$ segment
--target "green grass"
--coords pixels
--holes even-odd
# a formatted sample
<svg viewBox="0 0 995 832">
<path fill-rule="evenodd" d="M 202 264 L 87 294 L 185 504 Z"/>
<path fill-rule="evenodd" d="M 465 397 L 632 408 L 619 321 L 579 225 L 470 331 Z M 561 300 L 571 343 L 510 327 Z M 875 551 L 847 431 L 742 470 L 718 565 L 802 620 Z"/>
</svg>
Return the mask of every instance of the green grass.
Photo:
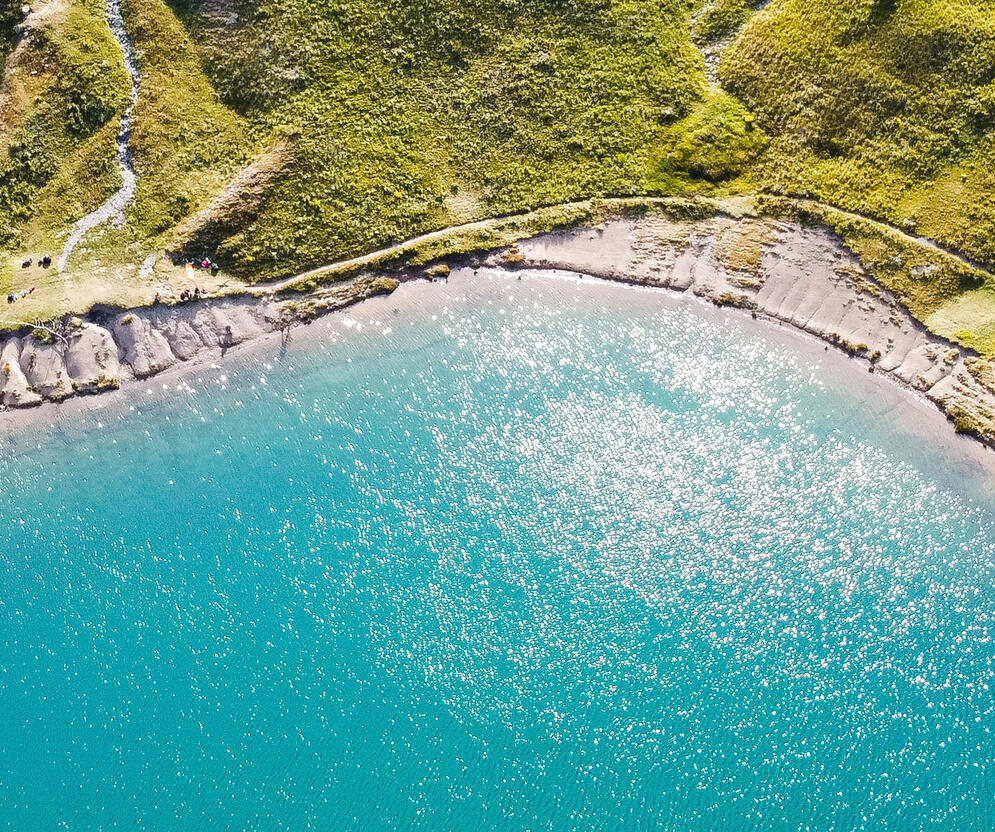
<svg viewBox="0 0 995 832">
<path fill-rule="evenodd" d="M 348 0 L 328 5 L 296 0 L 234 4 L 242 14 L 234 26 L 198 13 L 200 3 L 175 3 L 223 100 L 251 122 L 258 133 L 300 132 L 293 169 L 270 188 L 251 221 L 231 230 L 218 252 L 226 266 L 248 279 L 267 278 L 384 246 L 425 230 L 595 195 L 638 193 L 647 188 L 670 127 L 698 106 L 703 88 L 700 59 L 690 40 L 688 10 L 683 0 L 577 0 L 562 3 L 497 0 L 372 3 L 368 0 Z"/>
<path fill-rule="evenodd" d="M 122 11 L 136 54 L 140 75 L 140 97 L 134 113 L 131 142 L 139 185 L 135 204 L 128 211 L 128 219 L 136 238 L 154 237 L 167 231 L 203 204 L 249 159 L 256 145 L 243 120 L 223 103 L 202 69 L 196 48 L 187 32 L 161 0 L 122 0 Z"/>
<path fill-rule="evenodd" d="M 756 126 L 754 118 L 737 99 L 720 90 L 710 90 L 690 114 L 668 130 L 659 145 L 661 153 L 648 184 L 651 190 L 662 193 L 697 190 L 705 192 L 714 190 L 713 186 L 734 184 L 732 190 L 744 190 L 751 186 L 750 169 L 768 143 L 768 136 Z"/>
<path fill-rule="evenodd" d="M 44 253 L 58 256 L 57 235 L 108 197 L 121 184 L 115 162 L 115 139 L 119 115 L 127 103 L 128 81 L 119 46 L 107 27 L 103 0 L 82 0 L 73 3 L 53 0 L 39 8 L 38 23 L 6 57 L 4 68 L 7 93 L 0 104 L 0 129 L 7 147 L 0 155 L 0 248 L 7 250 L 0 258 L 0 295 L 35 285 L 38 291 L 4 312 L 5 320 L 32 318 L 40 311 L 67 310 L 75 305 L 87 308 L 94 300 L 92 292 L 69 293 L 54 269 L 21 270 L 20 263 L 26 255 L 36 260 Z M 0 6 L 0 20 L 21 22 L 20 11 L 8 17 Z"/>
<path fill-rule="evenodd" d="M 126 282 L 136 259 L 167 244 L 176 225 L 209 204 L 234 176 L 282 137 L 292 136 L 292 157 L 243 208 L 218 217 L 183 242 L 187 250 L 212 252 L 229 273 L 251 281 L 277 277 L 388 245 L 426 230 L 595 196 L 715 190 L 715 182 L 696 181 L 701 174 L 728 186 L 752 153 L 754 136 L 743 137 L 744 111 L 733 100 L 707 101 L 700 56 L 692 43 L 686 0 L 422 0 L 418 2 L 351 0 L 317 4 L 306 0 L 122 0 L 123 15 L 138 56 L 142 92 L 133 118 L 132 147 L 140 187 L 124 230 L 101 229 L 88 236 L 71 262 L 75 293 L 86 294 L 86 273 L 110 270 Z M 64 101 L 40 131 L 34 126 L 49 105 L 48 88 L 40 90 L 38 109 L 26 114 L 25 136 L 41 136 L 44 147 L 8 154 L 7 245 L 13 263 L 29 248 L 52 247 L 55 234 L 111 194 L 118 183 L 113 161 L 113 127 L 127 96 L 127 78 L 103 17 L 103 0 L 62 0 L 68 18 L 49 34 L 63 46 L 63 65 L 47 67 L 51 78 L 69 79 Z M 56 130 L 74 107 L 94 123 L 86 147 Z M 734 140 L 729 162 L 715 148 L 699 153 L 683 141 L 683 123 L 701 139 Z M 106 53 L 85 58 L 73 45 L 83 38 Z M 21 60 L 40 60 L 33 48 Z M 0 169 L 0 212 L 4 209 Z"/>
<path fill-rule="evenodd" d="M 991 286 L 981 289 L 967 292 L 951 299 L 925 318 L 926 325 L 933 331 L 985 355 L 995 355 L 995 290 Z"/>
<path fill-rule="evenodd" d="M 805 192 L 834 204 L 888 218 L 896 223 L 913 222 L 918 231 L 994 263 L 995 259 L 995 0 L 780 0 L 750 22 L 726 54 L 719 70 L 725 86 L 756 113 L 761 126 L 773 139 L 755 171 L 761 186 L 791 192 Z"/>
<path fill-rule="evenodd" d="M 133 276 L 130 262 L 162 247 L 177 223 L 203 206 L 259 148 L 259 143 L 243 119 L 223 104 L 203 70 L 188 33 L 161 0 L 122 0 L 122 12 L 136 55 L 140 79 L 140 98 L 133 112 L 130 145 L 138 181 L 136 200 L 126 208 L 127 225 L 117 230 L 107 226 L 94 230 L 83 242 L 69 264 L 77 284 L 90 272 L 128 263 L 130 267 L 118 274 L 123 282 Z"/>
</svg>

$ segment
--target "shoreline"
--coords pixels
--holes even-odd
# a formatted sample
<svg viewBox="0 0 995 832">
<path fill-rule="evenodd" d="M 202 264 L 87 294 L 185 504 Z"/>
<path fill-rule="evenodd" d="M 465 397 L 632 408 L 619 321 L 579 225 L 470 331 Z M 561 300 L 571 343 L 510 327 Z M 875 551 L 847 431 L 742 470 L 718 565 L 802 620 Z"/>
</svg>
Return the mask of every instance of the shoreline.
<svg viewBox="0 0 995 832">
<path fill-rule="evenodd" d="M 740 220 L 718 217 L 693 224 L 654 219 L 615 221 L 597 227 L 544 234 L 512 248 L 512 268 L 556 268 L 632 285 L 664 288 L 680 294 L 689 293 L 716 306 L 736 307 L 756 318 L 802 333 L 855 359 L 865 368 L 935 406 L 957 431 L 995 450 L 995 368 L 972 351 L 931 332 L 864 268 L 857 257 L 827 230 L 769 218 Z"/>
<path fill-rule="evenodd" d="M 943 414 L 924 395 L 896 383 L 883 384 L 841 350 L 826 350 L 826 343 L 800 330 L 743 314 L 743 310 L 715 306 L 695 294 L 605 280 L 592 275 L 548 269 L 513 270 L 469 265 L 455 269 L 446 280 L 409 280 L 398 291 L 334 313 L 295 333 L 289 344 L 283 344 L 277 331 L 246 342 L 223 362 L 214 357 L 179 364 L 140 384 L 130 383 L 114 393 L 9 414 L 0 424 L 0 442 L 8 455 L 17 456 L 53 442 L 67 453 L 87 452 L 104 432 L 140 437 L 161 422 L 218 414 L 218 395 L 230 406 L 275 396 L 274 402 L 285 402 L 297 372 L 328 372 L 329 396 L 341 381 L 340 373 L 389 373 L 390 357 L 422 344 L 420 330 L 442 314 L 457 319 L 507 305 L 529 309 L 535 300 L 553 311 L 579 304 L 619 309 L 623 318 L 680 312 L 708 329 L 729 330 L 769 354 L 774 366 L 788 360 L 829 395 L 832 430 L 846 442 L 868 442 L 971 500 L 988 505 L 995 490 L 995 457 L 989 447 L 948 430 Z M 284 385 L 285 374 L 291 373 L 291 385 Z M 694 366 L 685 366 L 681 373 L 694 372 Z"/>
<path fill-rule="evenodd" d="M 738 308 L 754 318 L 822 342 L 858 360 L 859 365 L 939 409 L 957 429 L 995 450 L 995 373 L 971 352 L 932 334 L 864 271 L 858 260 L 826 231 L 787 221 L 717 215 L 709 220 L 676 220 L 659 217 L 618 219 L 525 237 L 507 247 L 442 257 L 423 269 L 408 269 L 390 278 L 373 274 L 290 299 L 271 293 L 255 297 L 235 296 L 178 305 L 120 310 L 94 309 L 87 320 L 75 317 L 60 342 L 51 337 L 15 336 L 0 341 L 0 392 L 4 429 L 29 420 L 12 417 L 10 410 L 32 410 L 43 416 L 72 397 L 83 403 L 93 394 L 130 387 L 176 369 L 189 369 L 219 361 L 230 351 L 375 296 L 393 293 L 401 281 L 445 277 L 451 267 L 557 270 L 639 287 L 663 289 L 675 295 L 687 294 L 715 306 Z"/>
</svg>

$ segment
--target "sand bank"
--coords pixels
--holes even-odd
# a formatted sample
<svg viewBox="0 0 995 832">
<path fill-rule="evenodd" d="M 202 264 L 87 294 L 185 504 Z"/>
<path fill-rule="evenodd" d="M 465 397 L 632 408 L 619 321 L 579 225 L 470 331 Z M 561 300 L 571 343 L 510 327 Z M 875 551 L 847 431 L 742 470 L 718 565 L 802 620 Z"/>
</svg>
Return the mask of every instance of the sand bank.
<svg viewBox="0 0 995 832">
<path fill-rule="evenodd" d="M 491 263 L 510 262 L 517 267 L 566 269 L 614 280 L 690 293 L 717 305 L 739 307 L 759 317 L 785 324 L 816 337 L 864 362 L 870 370 L 924 395 L 944 412 L 957 428 L 995 446 L 995 367 L 972 353 L 929 332 L 890 293 L 871 278 L 857 259 L 830 232 L 793 223 L 718 217 L 705 222 L 679 223 L 658 219 L 615 221 L 599 227 L 545 235 L 517 244 L 511 252 L 489 258 Z"/>
<path fill-rule="evenodd" d="M 995 445 L 995 370 L 977 356 L 928 332 L 887 290 L 872 281 L 857 259 L 828 232 L 793 223 L 719 216 L 708 220 L 680 222 L 659 218 L 614 220 L 603 225 L 539 235 L 502 250 L 462 258 L 462 262 L 506 268 L 559 269 L 696 296 L 719 306 L 737 307 L 758 318 L 769 319 L 812 335 L 864 362 L 868 369 L 928 397 L 962 430 Z M 26 333 L 0 341 L 0 405 L 20 409 L 117 388 L 191 362 L 217 361 L 229 350 L 277 331 L 289 321 L 296 323 L 392 290 L 397 283 L 377 277 L 366 277 L 303 297 L 234 297 L 177 305 L 124 310 L 94 309 L 88 317 L 66 321 L 57 337 Z M 404 280 L 426 274 L 419 271 L 396 275 Z"/>
</svg>

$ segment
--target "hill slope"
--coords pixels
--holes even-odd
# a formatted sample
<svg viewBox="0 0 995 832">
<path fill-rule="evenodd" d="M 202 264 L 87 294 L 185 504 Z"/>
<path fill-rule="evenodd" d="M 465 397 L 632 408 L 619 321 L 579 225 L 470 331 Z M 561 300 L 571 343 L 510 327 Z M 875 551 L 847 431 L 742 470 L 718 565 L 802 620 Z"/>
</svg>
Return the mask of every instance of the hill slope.
<svg viewBox="0 0 995 832">
<path fill-rule="evenodd" d="M 16 4 L 0 0 L 0 53 L 5 61 L 0 117 L 0 244 L 7 252 L 0 290 L 33 281 L 43 290 L 18 309 L 44 316 L 101 301 L 137 303 L 183 276 L 160 256 L 154 271 L 138 266 L 163 250 L 215 258 L 228 274 L 249 281 L 278 277 L 380 248 L 431 229 L 600 195 L 801 192 L 833 205 L 890 220 L 990 262 L 995 256 L 995 0 L 384 0 L 119 0 L 141 80 L 129 144 L 139 185 L 123 227 L 102 226 L 82 241 L 63 276 L 18 268 L 24 256 L 58 248 L 68 227 L 118 188 L 114 141 L 130 89 L 120 50 L 107 26 L 105 0 L 38 0 L 25 22 Z M 995 332 L 995 294 L 974 275 L 940 288 L 915 282 L 910 259 L 890 253 L 876 269 L 883 283 L 909 286 L 910 304 L 951 332 Z M 848 238 L 870 253 L 892 250 L 862 229 Z"/>
<path fill-rule="evenodd" d="M 781 0 L 753 19 L 727 52 L 719 70 L 724 85 L 752 109 L 774 140 L 759 169 L 765 186 L 786 191 L 805 191 L 832 203 L 887 218 L 995 263 L 995 1 L 979 0 Z"/>
<path fill-rule="evenodd" d="M 689 40 L 686 5 L 680 0 L 571 0 L 567 2 L 496 0 L 412 2 L 353 0 L 322 5 L 299 0 L 222 3 L 176 0 L 174 5 L 191 31 L 222 99 L 261 130 L 299 134 L 292 169 L 267 192 L 253 221 L 243 228 L 212 229 L 223 261 L 247 274 L 265 277 L 387 244 L 423 230 L 593 194 L 637 192 L 645 188 L 653 152 L 671 125 L 694 107 L 702 91 L 700 57 Z"/>
</svg>

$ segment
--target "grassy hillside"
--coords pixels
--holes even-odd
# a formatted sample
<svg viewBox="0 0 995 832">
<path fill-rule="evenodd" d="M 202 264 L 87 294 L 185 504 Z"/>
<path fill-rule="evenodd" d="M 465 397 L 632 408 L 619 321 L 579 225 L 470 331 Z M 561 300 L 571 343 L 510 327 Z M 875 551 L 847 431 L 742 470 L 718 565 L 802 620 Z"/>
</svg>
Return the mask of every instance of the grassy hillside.
<svg viewBox="0 0 995 832">
<path fill-rule="evenodd" d="M 421 0 L 417 2 L 353 0 L 319 4 L 302 0 L 263 0 L 226 3 L 173 0 L 223 101 L 252 123 L 257 133 L 299 134 L 292 166 L 268 189 L 252 221 L 235 228 L 213 228 L 206 245 L 217 245 L 224 262 L 246 276 L 264 277 L 371 249 L 431 228 L 595 194 L 635 193 L 646 188 L 668 128 L 694 109 L 702 94 L 701 59 L 690 41 L 687 6 L 683 0 L 584 0 L 525 2 L 521 0 Z"/>
<path fill-rule="evenodd" d="M 202 206 L 252 155 L 255 145 L 243 120 L 223 103 L 202 69 L 195 43 L 162 0 L 122 0 L 122 10 L 138 59 L 141 92 L 134 116 L 131 142 L 139 183 L 137 202 L 128 215 L 136 237 L 159 235 L 173 227 L 193 210 Z"/>
<path fill-rule="evenodd" d="M 119 48 L 108 29 L 102 0 L 79 2 L 47 2 L 29 16 L 30 27 L 6 58 L 3 99 L 0 103 L 0 140 L 8 151 L 0 157 L 0 244 L 10 249 L 63 229 L 77 217 L 99 204 L 119 183 L 113 162 L 116 121 L 127 102 L 127 79 Z M 10 46 L 13 21 L 20 21 L 21 13 L 8 10 L 0 16 L 5 25 Z"/>
<path fill-rule="evenodd" d="M 163 246 L 176 224 L 208 202 L 254 154 L 257 143 L 243 120 L 224 104 L 204 72 L 188 32 L 161 0 L 121 0 L 122 12 L 135 53 L 139 73 L 140 95 L 132 115 L 130 145 L 138 183 L 135 201 L 126 208 L 127 223 L 119 229 L 105 225 L 86 239 L 71 262 L 74 273 L 115 270 L 114 280 L 127 283 L 136 279 L 135 261 Z"/>
<path fill-rule="evenodd" d="M 753 18 L 725 55 L 719 71 L 724 85 L 756 113 L 760 125 L 774 138 L 757 172 L 767 188 L 807 192 L 832 203 L 885 217 L 995 263 L 995 0 L 775 0 L 764 13 Z"/>
<path fill-rule="evenodd" d="M 223 105 L 203 71 L 185 30 L 161 0 L 134 0 L 123 5 L 141 71 L 141 95 L 132 119 L 131 148 L 139 178 L 137 200 L 127 208 L 128 224 L 118 229 L 106 224 L 88 235 L 77 248 L 67 276 L 59 276 L 54 269 L 20 269 L 21 259 L 49 254 L 56 258 L 67 230 L 75 220 L 96 208 L 120 187 L 116 142 L 121 116 L 128 103 L 130 83 L 119 44 L 108 26 L 105 0 L 36 0 L 26 18 L 19 7 L 0 6 L 0 22 L 8 49 L 4 63 L 3 92 L 0 103 L 0 189 L 0 248 L 7 252 L 0 262 L 0 292 L 36 285 L 38 292 L 5 312 L 13 320 L 86 308 L 96 301 L 138 303 L 153 296 L 155 280 L 139 275 L 138 263 L 161 244 L 165 232 L 216 193 L 254 149 L 238 117 Z"/>
<path fill-rule="evenodd" d="M 119 187 L 114 141 L 130 87 L 120 51 L 108 27 L 104 0 L 37 0 L 25 22 L 18 3 L 0 0 L 0 52 L 5 68 L 0 110 L 0 264 L 0 290 L 35 282 L 41 290 L 17 310 L 46 316 L 99 301 L 138 302 L 186 278 L 160 257 L 154 274 L 138 269 L 147 256 L 164 250 L 213 255 L 229 274 L 250 281 L 278 277 L 385 247 L 424 231 L 601 195 L 800 192 L 848 209 L 874 214 L 995 263 L 995 0 L 437 0 L 120 0 L 141 78 L 130 143 L 139 184 L 124 227 L 102 226 L 79 244 L 66 277 L 18 267 L 23 256 L 57 251 L 66 228 Z M 905 273 L 924 264 L 911 255 L 877 256 L 895 241 L 870 244 L 870 230 L 844 234 L 918 313 L 967 343 L 995 345 L 995 288 L 939 270 L 929 281 Z M 719 67 L 721 86 L 707 81 L 701 49 L 713 57 L 731 40 Z"/>
<path fill-rule="evenodd" d="M 72 294 L 95 296 L 88 281 L 98 280 L 101 298 L 115 282 L 138 291 L 137 262 L 162 247 L 212 254 L 233 274 L 252 280 L 282 275 L 448 225 L 590 196 L 707 189 L 739 177 L 756 148 L 756 135 L 745 137 L 744 112 L 736 100 L 706 92 L 700 54 L 691 41 L 687 0 L 387 0 L 337 0 L 120 0 L 141 76 L 131 141 L 139 190 L 123 228 L 102 227 L 83 240 L 71 261 Z M 114 138 L 129 87 L 121 56 L 107 25 L 103 0 L 37 0 L 23 37 L 12 36 L 21 12 L 11 5 L 5 87 L 2 140 L 8 152 L 0 159 L 0 245 L 9 252 L 0 289 L 49 275 L 22 275 L 16 267 L 23 255 L 59 249 L 58 235 L 113 192 L 120 182 L 114 163 Z M 719 145 L 731 135 L 738 142 L 731 165 Z M 688 133 L 713 143 L 703 153 Z"/>
</svg>

